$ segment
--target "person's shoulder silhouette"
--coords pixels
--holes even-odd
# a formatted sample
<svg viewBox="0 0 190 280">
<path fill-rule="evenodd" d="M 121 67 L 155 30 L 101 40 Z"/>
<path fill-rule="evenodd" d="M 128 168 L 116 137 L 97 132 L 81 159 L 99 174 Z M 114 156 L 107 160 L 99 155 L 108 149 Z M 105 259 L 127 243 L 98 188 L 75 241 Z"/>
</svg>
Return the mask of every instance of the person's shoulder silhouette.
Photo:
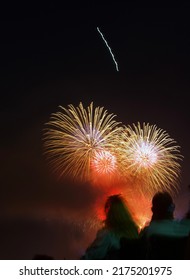
<svg viewBox="0 0 190 280">
<path fill-rule="evenodd" d="M 149 225 L 145 228 L 143 233 L 147 242 L 147 259 L 183 259 L 184 255 L 184 251 L 185 245 L 187 241 L 187 233 L 178 221 L 174 219 L 174 215 L 175 205 L 172 196 L 167 192 L 158 192 L 153 196 L 152 201 L 152 218 Z"/>
</svg>

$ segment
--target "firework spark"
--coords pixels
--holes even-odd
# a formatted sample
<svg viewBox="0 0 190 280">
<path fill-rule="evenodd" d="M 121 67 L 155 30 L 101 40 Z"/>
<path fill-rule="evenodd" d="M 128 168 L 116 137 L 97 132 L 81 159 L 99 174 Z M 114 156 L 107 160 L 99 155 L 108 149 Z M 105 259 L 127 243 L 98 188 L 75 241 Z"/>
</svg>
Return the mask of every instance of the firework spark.
<svg viewBox="0 0 190 280">
<path fill-rule="evenodd" d="M 116 157 L 109 152 L 110 151 L 103 150 L 102 151 L 96 152 L 92 160 L 92 168 L 94 168 L 97 173 L 106 174 L 110 174 L 114 172 L 116 168 Z"/>
<path fill-rule="evenodd" d="M 130 183 L 139 188 L 142 192 L 152 194 L 159 190 L 163 190 L 171 192 L 176 191 L 178 187 L 180 171 L 180 167 L 179 160 L 183 159 L 180 153 L 180 148 L 173 139 L 170 138 L 169 134 L 165 131 L 156 127 L 156 125 L 151 125 L 143 123 L 143 127 L 138 122 L 138 125 L 133 124 L 133 127 L 129 126 L 125 127 L 120 137 L 117 141 L 119 157 L 120 157 L 120 167 L 127 178 L 129 179 Z"/>
<path fill-rule="evenodd" d="M 98 27 L 97 26 L 97 30 L 100 34 L 107 47 L 108 48 L 114 62 L 116 66 L 116 70 L 119 71 L 117 61 L 116 61 L 111 49 L 108 44 L 102 33 Z"/>
<path fill-rule="evenodd" d="M 48 127 L 45 131 L 44 143 L 45 149 L 45 153 L 48 157 L 53 168 L 59 175 L 59 176 L 68 175 L 73 178 L 85 180 L 90 180 L 91 166 L 91 161 L 95 158 L 95 154 L 100 153 L 105 153 L 104 150 L 109 151 L 109 148 L 113 145 L 112 140 L 119 130 L 119 123 L 114 120 L 115 115 L 111 114 L 108 114 L 107 110 L 104 110 L 104 107 L 99 107 L 93 108 L 93 102 L 87 107 L 87 111 L 81 103 L 76 108 L 72 105 L 68 105 L 68 109 L 60 106 L 61 111 L 58 112 L 51 115 L 50 121 L 46 124 Z"/>
<path fill-rule="evenodd" d="M 91 162 L 91 181 L 94 186 L 106 189 L 111 187 L 116 184 L 120 181 L 120 173 L 118 169 L 117 160 L 117 155 L 107 150 L 100 150 L 102 151 L 95 152 Z"/>
</svg>

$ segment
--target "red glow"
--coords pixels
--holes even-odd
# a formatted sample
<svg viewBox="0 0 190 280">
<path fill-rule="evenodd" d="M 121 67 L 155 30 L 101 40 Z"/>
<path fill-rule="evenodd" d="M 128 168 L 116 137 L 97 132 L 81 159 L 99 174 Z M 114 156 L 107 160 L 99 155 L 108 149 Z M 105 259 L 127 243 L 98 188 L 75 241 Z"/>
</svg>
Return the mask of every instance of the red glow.
<svg viewBox="0 0 190 280">
<path fill-rule="evenodd" d="M 152 215 L 151 208 L 151 200 L 149 197 L 145 197 L 143 194 L 139 193 L 135 190 L 128 188 L 127 190 L 126 185 L 121 184 L 114 187 L 113 186 L 106 190 L 106 192 L 102 195 L 100 199 L 98 199 L 95 206 L 95 210 L 99 219 L 102 221 L 106 218 L 105 217 L 104 206 L 107 199 L 110 195 L 119 194 L 121 194 L 124 198 L 126 202 L 126 204 L 131 213 L 133 218 L 139 227 L 139 229 L 142 229 L 150 220 Z"/>
</svg>

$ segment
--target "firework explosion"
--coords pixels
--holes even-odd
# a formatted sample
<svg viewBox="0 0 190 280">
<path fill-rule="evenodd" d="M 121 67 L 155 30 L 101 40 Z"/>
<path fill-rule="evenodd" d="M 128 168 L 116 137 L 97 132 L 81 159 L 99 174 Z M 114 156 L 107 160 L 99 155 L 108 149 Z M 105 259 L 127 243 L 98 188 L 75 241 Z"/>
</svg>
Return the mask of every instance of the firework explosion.
<svg viewBox="0 0 190 280">
<path fill-rule="evenodd" d="M 138 122 L 138 125 L 133 124 L 133 127 L 129 126 L 125 127 L 119 138 L 117 136 L 117 144 L 119 157 L 120 167 L 122 170 L 124 175 L 133 187 L 137 187 L 142 193 L 153 195 L 157 191 L 167 191 L 171 193 L 177 190 L 180 172 L 180 166 L 179 162 L 182 158 L 179 151 L 180 147 L 176 145 L 176 142 L 170 138 L 169 134 L 165 131 L 156 127 L 156 125 L 151 125 L 143 123 L 143 127 Z"/>
<path fill-rule="evenodd" d="M 68 175 L 73 178 L 87 181 L 90 180 L 91 169 L 92 165 L 97 171 L 99 168 L 99 163 L 102 167 L 102 161 L 99 159 L 101 154 L 103 159 L 104 157 L 108 163 L 109 150 L 112 145 L 112 140 L 118 132 L 120 128 L 118 127 L 119 123 L 114 120 L 115 115 L 109 113 L 102 107 L 93 108 L 93 102 L 88 106 L 86 111 L 81 102 L 77 108 L 69 104 L 68 109 L 60 106 L 60 111 L 51 115 L 50 121 L 46 124 L 48 128 L 45 130 L 44 145 L 46 154 L 54 170 L 59 176 Z M 113 159 L 109 162 L 113 165 L 115 164 Z M 108 172 L 108 168 L 104 168 L 104 172 Z"/>
<path fill-rule="evenodd" d="M 119 169 L 118 170 L 117 155 L 113 152 L 112 152 L 105 150 L 101 150 L 103 151 L 96 152 L 93 157 L 91 163 L 91 183 L 98 188 L 103 188 L 107 189 L 116 185 L 120 182 L 122 177 L 121 176 Z"/>
<path fill-rule="evenodd" d="M 140 123 L 126 126 L 122 126 L 114 120 L 115 115 L 109 113 L 102 107 L 98 107 L 94 108 L 92 103 L 85 109 L 81 102 L 77 108 L 70 104 L 67 108 L 60 106 L 60 111 L 51 115 L 50 120 L 46 125 L 44 140 L 45 153 L 53 169 L 59 177 L 68 176 L 72 179 L 88 181 L 91 187 L 96 187 L 103 191 L 104 195 L 100 191 L 100 198 L 94 208 L 96 213 L 94 218 L 90 216 L 87 223 L 96 228 L 101 222 L 104 208 L 103 199 L 111 194 L 119 193 L 123 193 L 134 218 L 141 229 L 151 217 L 151 197 L 158 191 L 167 191 L 173 194 L 178 190 L 178 186 L 180 173 L 180 167 L 179 160 L 183 159 L 180 153 L 180 148 L 167 132 L 154 125 L 144 124 L 141 127 Z"/>
<path fill-rule="evenodd" d="M 116 167 L 116 157 L 109 152 L 104 150 L 102 151 L 96 152 L 92 160 L 92 166 L 98 174 L 99 173 L 109 174 L 115 171 Z"/>
</svg>

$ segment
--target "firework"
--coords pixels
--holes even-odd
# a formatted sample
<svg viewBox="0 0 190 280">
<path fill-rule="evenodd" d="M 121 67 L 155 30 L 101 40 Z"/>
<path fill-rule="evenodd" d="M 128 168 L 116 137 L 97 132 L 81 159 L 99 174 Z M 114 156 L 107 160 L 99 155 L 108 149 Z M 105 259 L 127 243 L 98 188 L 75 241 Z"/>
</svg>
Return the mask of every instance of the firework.
<svg viewBox="0 0 190 280">
<path fill-rule="evenodd" d="M 183 159 L 180 153 L 180 148 L 167 132 L 159 128 L 155 125 L 151 125 L 143 123 L 143 127 L 138 122 L 138 125 L 133 124 L 133 127 L 130 126 L 124 127 L 123 131 L 117 139 L 117 143 L 120 166 L 124 175 L 128 180 L 129 184 L 137 188 L 144 193 L 153 194 L 157 191 L 163 190 L 171 192 L 177 190 L 179 181 L 180 169 L 179 160 Z"/>
<path fill-rule="evenodd" d="M 107 155 L 112 144 L 112 140 L 119 130 L 119 123 L 114 120 L 115 116 L 116 115 L 110 114 L 102 107 L 93 108 L 93 102 L 87 107 L 87 111 L 81 103 L 75 108 L 72 104 L 65 108 L 60 105 L 60 111 L 52 114 L 50 120 L 46 125 L 44 140 L 45 153 L 47 156 L 54 170 L 59 176 L 68 175 L 74 178 L 84 180 L 90 180 L 90 176 L 92 164 L 92 159 L 97 169 L 98 167 L 98 162 L 97 155 L 103 154 Z"/>
<path fill-rule="evenodd" d="M 110 174 L 114 172 L 116 168 L 116 157 L 109 152 L 110 151 L 103 150 L 101 151 L 95 152 L 94 156 L 92 159 L 92 168 L 97 172 L 95 173 L 103 174 Z"/>
</svg>

